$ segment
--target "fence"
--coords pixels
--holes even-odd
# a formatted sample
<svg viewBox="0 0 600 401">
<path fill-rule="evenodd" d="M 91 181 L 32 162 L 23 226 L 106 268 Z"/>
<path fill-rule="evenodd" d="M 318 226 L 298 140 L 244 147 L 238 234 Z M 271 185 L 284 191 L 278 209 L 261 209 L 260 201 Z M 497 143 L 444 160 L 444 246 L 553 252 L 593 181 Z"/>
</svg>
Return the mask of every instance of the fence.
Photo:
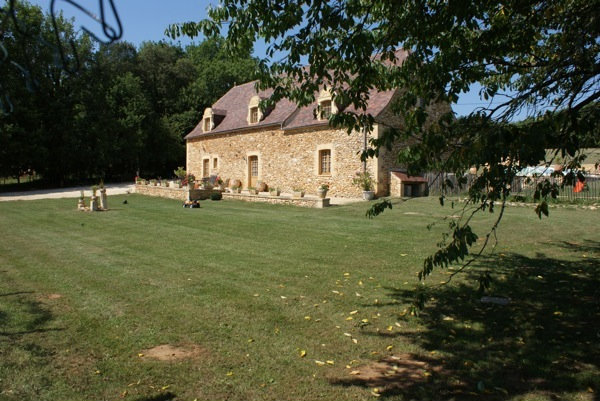
<svg viewBox="0 0 600 401">
<path fill-rule="evenodd" d="M 511 195 L 516 196 L 521 196 L 525 198 L 533 198 L 537 183 L 546 179 L 559 185 L 559 190 L 558 199 L 567 201 L 584 200 L 600 200 L 600 176 L 587 176 L 582 190 L 575 193 L 575 187 L 571 185 L 566 185 L 561 188 L 562 181 L 562 177 L 515 177 L 511 185 Z M 453 183 L 453 188 L 446 187 L 446 194 L 453 196 L 463 195 L 467 193 L 469 188 L 475 179 L 475 175 L 466 175 L 467 183 L 459 188 L 457 179 L 455 175 L 450 173 L 437 173 L 432 172 L 424 174 L 428 181 L 429 195 L 439 195 L 442 191 L 442 184 L 447 180 Z"/>
</svg>

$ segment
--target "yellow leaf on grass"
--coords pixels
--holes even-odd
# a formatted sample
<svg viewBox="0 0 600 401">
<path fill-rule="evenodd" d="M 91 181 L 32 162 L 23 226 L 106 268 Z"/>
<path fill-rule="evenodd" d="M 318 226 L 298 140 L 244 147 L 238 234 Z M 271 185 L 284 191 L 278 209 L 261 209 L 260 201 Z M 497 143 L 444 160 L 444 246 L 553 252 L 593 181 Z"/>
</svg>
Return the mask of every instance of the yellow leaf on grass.
<svg viewBox="0 0 600 401">
<path fill-rule="evenodd" d="M 358 281 L 358 285 L 362 286 L 363 284 L 363 282 L 362 281 Z"/>
<path fill-rule="evenodd" d="M 388 331 L 392 331 L 393 330 L 393 326 L 389 325 L 387 328 Z"/>
<path fill-rule="evenodd" d="M 307 353 L 306 352 L 305 350 L 301 350 L 299 354 L 299 355 L 301 358 L 305 357 Z"/>
<path fill-rule="evenodd" d="M 353 335 L 351 334 L 346 332 L 342 334 L 345 336 L 350 337 Z"/>
<path fill-rule="evenodd" d="M 352 342 L 355 344 L 359 343 L 358 342 L 358 340 L 354 338 L 353 337 Z"/>
<path fill-rule="evenodd" d="M 250 343 L 254 342 L 254 339 L 250 338 L 248 339 L 248 343 Z"/>
<path fill-rule="evenodd" d="M 334 365 L 334 361 L 332 360 L 327 360 L 326 363 L 330 365 Z"/>
<path fill-rule="evenodd" d="M 352 375 L 356 375 L 360 374 L 360 371 L 356 370 L 351 371 L 349 374 Z"/>
<path fill-rule="evenodd" d="M 305 316 L 304 319 L 308 321 L 312 319 L 311 318 L 310 316 Z"/>
<path fill-rule="evenodd" d="M 347 321 L 352 320 L 354 319 L 352 318 L 354 317 L 350 316 L 346 318 Z"/>
<path fill-rule="evenodd" d="M 350 312 L 350 315 L 353 315 L 358 313 L 358 310 L 354 310 Z"/>
<path fill-rule="evenodd" d="M 287 299 L 287 297 L 285 296 L 280 296 L 282 300 L 283 299 Z"/>
<path fill-rule="evenodd" d="M 324 366 L 325 364 L 325 362 L 317 360 L 315 360 L 315 363 L 319 366 Z"/>
<path fill-rule="evenodd" d="M 364 323 L 368 323 L 368 319 L 365 318 L 365 319 L 360 320 Z"/>
<path fill-rule="evenodd" d="M 407 254 L 400 254 L 400 256 L 405 257 L 403 256 L 407 256 Z"/>
<path fill-rule="evenodd" d="M 138 353 L 138 357 L 142 357 L 145 355 L 142 353 Z"/>
<path fill-rule="evenodd" d="M 390 345 L 386 347 L 386 351 L 387 350 L 389 351 L 393 349 L 393 345 Z"/>
<path fill-rule="evenodd" d="M 233 374 L 233 371 L 230 371 L 226 373 L 226 376 L 233 376 L 234 372 Z"/>
<path fill-rule="evenodd" d="M 355 292 L 355 294 L 357 297 L 361 297 L 363 295 L 359 294 L 361 293 Z"/>
<path fill-rule="evenodd" d="M 344 272 L 344 276 L 350 276 L 350 273 L 346 272 L 345 274 Z"/>
<path fill-rule="evenodd" d="M 161 390 L 165 390 L 169 388 L 170 386 L 171 385 L 167 385 L 162 387 L 161 386 Z"/>
</svg>

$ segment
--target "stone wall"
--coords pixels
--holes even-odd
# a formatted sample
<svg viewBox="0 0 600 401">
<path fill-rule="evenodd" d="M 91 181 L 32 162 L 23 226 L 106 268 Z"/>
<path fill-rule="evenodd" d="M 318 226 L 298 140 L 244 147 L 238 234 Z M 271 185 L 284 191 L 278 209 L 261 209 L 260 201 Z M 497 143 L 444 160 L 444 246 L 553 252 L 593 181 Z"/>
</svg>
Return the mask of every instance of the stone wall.
<svg viewBox="0 0 600 401">
<path fill-rule="evenodd" d="M 359 153 L 364 147 L 364 138 L 362 133 L 355 132 L 349 135 L 345 131 L 328 128 L 314 128 L 285 131 L 280 129 L 264 130 L 248 130 L 232 133 L 207 135 L 187 141 L 187 171 L 199 178 L 203 176 L 204 166 L 209 165 L 208 175 L 217 175 L 222 179 L 241 180 L 245 189 L 248 185 L 249 176 L 248 157 L 259 156 L 258 179 L 272 187 L 278 187 L 284 192 L 290 192 L 296 188 L 301 188 L 308 194 L 316 194 L 319 186 L 326 183 L 330 186 L 329 195 L 336 197 L 360 197 L 362 191 L 351 183 L 355 174 L 363 169 Z M 331 149 L 331 174 L 320 175 L 318 169 L 318 157 L 320 149 Z M 388 173 L 381 175 L 377 170 L 377 160 L 370 159 L 367 163 L 367 168 L 375 178 L 383 182 L 389 180 Z M 203 161 L 208 159 L 208 165 Z"/>
<path fill-rule="evenodd" d="M 139 194 L 180 200 L 182 201 L 191 200 L 201 200 L 208 199 L 212 193 L 220 193 L 220 190 L 194 189 L 190 190 L 187 188 L 178 188 L 136 184 L 135 188 L 135 192 Z"/>
<path fill-rule="evenodd" d="M 320 199 L 322 198 L 306 198 L 308 197 L 297 198 L 282 196 L 273 196 L 260 194 L 256 195 L 232 193 L 223 193 L 223 199 L 232 199 L 241 200 L 249 202 L 257 202 L 275 204 L 282 204 L 313 208 L 322 208 L 330 206 L 330 199 L 328 198 Z"/>
<path fill-rule="evenodd" d="M 147 185 L 136 184 L 135 188 L 135 192 L 139 194 L 180 200 L 183 201 L 187 199 L 187 188 L 177 188 Z"/>
</svg>

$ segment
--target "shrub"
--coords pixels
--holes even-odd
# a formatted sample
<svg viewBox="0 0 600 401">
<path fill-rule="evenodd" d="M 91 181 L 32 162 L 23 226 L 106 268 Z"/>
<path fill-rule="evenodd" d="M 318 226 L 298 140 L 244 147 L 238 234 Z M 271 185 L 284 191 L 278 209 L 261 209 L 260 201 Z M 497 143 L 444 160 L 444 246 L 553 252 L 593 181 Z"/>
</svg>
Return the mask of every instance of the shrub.
<svg viewBox="0 0 600 401">
<path fill-rule="evenodd" d="M 213 201 L 218 201 L 222 199 L 222 194 L 219 192 L 214 192 L 216 193 L 211 193 L 210 198 Z"/>
</svg>

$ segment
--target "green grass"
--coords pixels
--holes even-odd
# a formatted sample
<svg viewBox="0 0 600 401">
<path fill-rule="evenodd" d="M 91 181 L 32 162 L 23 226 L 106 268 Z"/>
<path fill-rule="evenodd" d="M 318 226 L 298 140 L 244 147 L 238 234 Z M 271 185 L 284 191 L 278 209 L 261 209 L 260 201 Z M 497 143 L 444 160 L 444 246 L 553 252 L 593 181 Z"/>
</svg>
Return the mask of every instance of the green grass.
<svg viewBox="0 0 600 401">
<path fill-rule="evenodd" d="M 202 202 L 202 209 L 184 209 L 175 201 L 131 195 L 109 197 L 111 211 L 91 214 L 75 211 L 76 199 L 0 202 L 0 400 L 352 400 L 375 399 L 371 387 L 380 388 L 381 399 L 405 399 L 594 400 L 600 390 L 599 240 L 600 214 L 592 210 L 552 209 L 550 219 L 539 220 L 530 208 L 508 208 L 494 253 L 460 278 L 436 290 L 427 309 L 417 318 L 403 313 L 414 296 L 416 276 L 424 257 L 434 251 L 445 222 L 428 231 L 426 225 L 457 213 L 429 198 L 394 203 L 394 209 L 371 221 L 365 218 L 366 203 L 317 210 L 230 201 Z M 408 353 L 439 366 L 416 381 L 382 376 L 375 383 L 349 374 L 383 358 Z M 201 353 L 190 359 L 162 362 L 138 354 L 160 344 L 201 347 Z M 477 274 L 489 268 L 495 278 L 489 295 L 511 297 L 509 306 L 481 304 L 475 291 Z M 440 271 L 429 279 L 430 285 L 446 280 L 450 271 Z M 494 216 L 483 216 L 474 224 L 482 231 Z M 321 367 L 315 361 L 334 361 Z M 366 328 L 358 323 L 368 318 Z"/>
</svg>

